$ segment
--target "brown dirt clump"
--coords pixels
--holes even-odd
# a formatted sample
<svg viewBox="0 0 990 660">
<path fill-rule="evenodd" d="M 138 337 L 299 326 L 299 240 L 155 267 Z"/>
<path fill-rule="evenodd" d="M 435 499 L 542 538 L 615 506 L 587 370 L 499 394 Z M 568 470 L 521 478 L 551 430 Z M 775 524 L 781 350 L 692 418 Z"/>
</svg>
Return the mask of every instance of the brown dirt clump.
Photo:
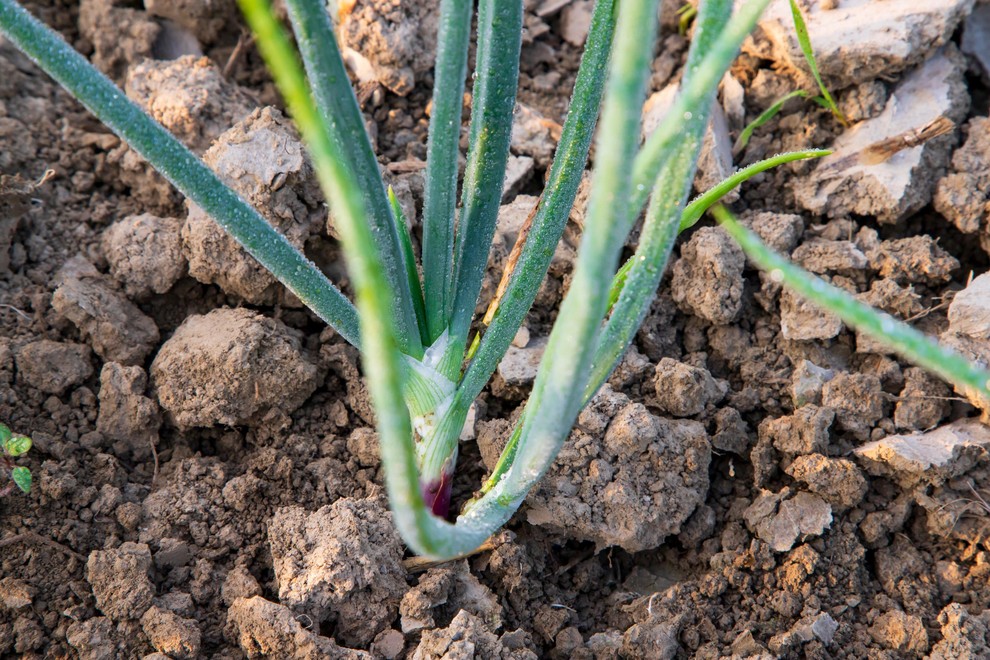
<svg viewBox="0 0 990 660">
<path fill-rule="evenodd" d="M 279 322 L 243 309 L 218 309 L 204 316 L 189 317 L 162 347 L 151 366 L 150 373 L 159 400 L 165 413 L 180 427 L 258 423 L 268 415 L 287 415 L 299 407 L 318 385 L 318 369 L 301 351 L 299 336 Z"/>
<path fill-rule="evenodd" d="M 104 551 L 95 551 L 91 554 L 87 563 L 87 579 L 92 588 L 97 607 L 113 621 L 139 619 L 152 604 L 154 589 L 148 575 L 152 563 L 150 550 L 146 544 L 125 543 L 116 549 Z"/>
<path fill-rule="evenodd" d="M 128 97 L 140 104 L 148 113 L 197 153 L 205 152 L 214 141 L 232 125 L 244 119 L 258 104 L 247 92 L 226 80 L 219 67 L 206 57 L 184 56 L 172 61 L 145 60 L 129 69 L 125 89 Z"/>
<path fill-rule="evenodd" d="M 681 258 L 674 263 L 672 289 L 674 299 L 682 309 L 717 325 L 723 325 L 732 322 L 740 312 L 742 301 L 744 256 L 742 251 L 723 230 L 716 228 L 701 228 L 681 247 Z"/>
<path fill-rule="evenodd" d="M 91 360 L 91 352 L 88 346 L 71 343 L 62 343 L 49 340 L 41 340 L 21 346 L 15 357 L 19 381 L 50 394 L 63 394 L 69 387 L 77 386 L 86 381 L 93 372 Z"/>
<path fill-rule="evenodd" d="M 73 258 L 62 270 L 62 282 L 52 295 L 51 304 L 55 311 L 78 327 L 80 333 L 90 341 L 94 351 L 102 358 L 126 364 L 141 364 L 159 340 L 159 332 L 155 323 L 117 289 L 110 280 L 101 274 L 90 264 L 81 258 Z"/>
<path fill-rule="evenodd" d="M 114 454 L 123 457 L 148 458 L 158 443 L 161 414 L 157 401 L 147 396 L 147 375 L 141 367 L 134 366 L 130 367 L 107 361 L 100 374 L 100 388 L 98 396 L 100 408 L 96 429 L 113 444 Z"/>
<path fill-rule="evenodd" d="M 663 538 L 679 533 L 682 525 L 703 499 L 708 486 L 707 470 L 711 452 L 703 425 L 697 422 L 654 417 L 642 404 L 629 403 L 628 398 L 604 389 L 581 415 L 577 427 L 548 474 L 528 499 L 527 521 L 552 533 L 593 541 L 601 548 L 616 545 L 632 552 L 656 546 Z"/>
<path fill-rule="evenodd" d="M 298 248 L 303 248 L 307 239 L 323 225 L 326 212 L 320 192 L 295 130 L 280 112 L 271 108 L 256 111 L 218 138 L 204 155 L 204 161 L 218 172 L 220 177 L 255 207 Z M 190 275 L 203 283 L 216 283 L 224 290 L 254 304 L 272 303 L 285 295 L 282 286 L 235 241 L 198 207 L 190 204 L 182 235 Z"/>
<path fill-rule="evenodd" d="M 128 296 L 137 299 L 147 299 L 153 294 L 163 294 L 169 291 L 186 272 L 187 266 L 179 233 L 181 225 L 177 219 L 163 218 L 148 214 L 126 218 L 112 225 L 103 233 L 103 253 L 109 264 L 110 272 L 121 285 Z"/>
<path fill-rule="evenodd" d="M 430 3 L 397 3 L 386 0 L 371 0 L 367 2 L 350 3 L 351 9 L 343 10 L 339 33 L 343 47 L 356 52 L 362 60 L 358 70 L 369 67 L 375 80 L 399 96 L 406 96 L 412 91 L 418 77 L 432 69 L 435 50 L 438 15 Z"/>
<path fill-rule="evenodd" d="M 280 601 L 296 611 L 304 613 L 318 624 L 332 618 L 341 641 L 352 645 L 365 646 L 396 616 L 396 600 L 407 590 L 401 564 L 402 548 L 384 502 L 378 498 L 359 500 L 344 498 L 311 514 L 300 508 L 280 509 L 269 523 L 269 539 Z"/>
</svg>

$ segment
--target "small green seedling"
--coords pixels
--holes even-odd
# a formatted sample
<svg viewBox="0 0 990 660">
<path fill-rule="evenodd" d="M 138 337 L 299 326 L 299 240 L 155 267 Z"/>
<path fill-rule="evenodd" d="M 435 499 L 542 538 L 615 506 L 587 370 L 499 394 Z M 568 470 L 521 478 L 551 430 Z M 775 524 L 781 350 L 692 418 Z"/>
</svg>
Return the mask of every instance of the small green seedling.
<svg viewBox="0 0 990 660">
<path fill-rule="evenodd" d="M 806 98 L 809 94 L 803 90 L 795 90 L 777 99 L 774 103 L 751 122 L 742 130 L 733 147 L 733 154 L 737 155 L 743 151 L 751 138 L 754 131 L 769 121 L 778 114 L 784 105 L 793 98 Z"/>
<path fill-rule="evenodd" d="M 833 98 L 822 79 L 812 45 L 810 35 L 801 10 L 796 0 L 789 0 L 795 29 L 800 46 L 810 70 L 822 95 L 813 99 L 831 112 L 836 119 L 844 126 L 849 126 L 849 122 L 837 106 Z"/>
<path fill-rule="evenodd" d="M 697 15 L 698 11 L 696 7 L 688 3 L 677 10 L 676 14 L 679 18 L 678 21 L 678 30 L 680 35 L 684 36 L 688 33 L 691 23 Z"/>
<path fill-rule="evenodd" d="M 383 464 L 395 525 L 413 551 L 440 560 L 472 552 L 507 521 L 550 467 L 579 414 L 621 360 L 651 306 L 678 234 L 691 226 L 726 193 L 759 172 L 788 161 L 825 156 L 821 149 L 781 155 L 744 168 L 688 204 L 698 157 L 718 85 L 769 0 L 748 0 L 735 11 L 733 0 L 701 0 L 693 17 L 695 24 L 680 90 L 665 118 L 641 146 L 640 127 L 661 0 L 597 0 L 566 119 L 540 202 L 514 250 L 504 283 L 483 322 L 474 318 L 495 230 L 507 162 L 518 81 L 523 15 L 522 0 L 477 0 L 441 0 L 419 261 L 400 210 L 385 186 L 323 0 L 284 0 L 298 51 L 268 0 L 237 0 L 307 148 L 339 230 L 355 295 L 354 303 L 178 140 L 146 115 L 90 63 L 13 0 L 0 0 L 0 30 L 220 225 L 306 305 L 359 349 L 377 418 Z M 449 518 L 460 434 L 470 407 L 488 382 L 534 302 L 564 230 L 596 135 L 595 164 L 577 259 L 527 404 L 494 470 L 451 523 Z M 871 332 L 906 357 L 990 398 L 989 375 L 898 321 L 838 295 L 826 283 L 771 254 L 755 235 L 734 224 L 727 211 L 715 210 L 719 220 L 761 267 L 818 305 L 843 317 L 851 327 Z M 463 178 L 458 169 L 461 120 L 472 24 L 477 30 L 467 160 Z M 632 257 L 620 267 L 625 241 L 645 208 L 639 242 Z M 803 20 L 795 18 L 807 55 L 813 59 Z"/>
<path fill-rule="evenodd" d="M 800 8 L 795 0 L 789 0 L 796 33 L 801 48 L 807 63 L 820 90 L 821 95 L 811 99 L 828 110 L 844 126 L 849 127 L 848 120 L 838 108 L 833 98 L 824 83 L 819 70 L 810 39 L 810 35 Z M 775 117 L 789 100 L 796 97 L 805 98 L 809 97 L 808 91 L 800 90 L 795 90 L 779 98 L 743 129 L 733 147 L 733 155 L 738 155 L 745 149 L 754 131 Z"/>
<path fill-rule="evenodd" d="M 27 453 L 33 444 L 28 436 L 13 433 L 9 427 L 0 422 L 0 449 L 2 453 L 0 457 L 0 484 L 10 479 L 8 483 L 0 487 L 0 497 L 8 495 L 16 488 L 27 494 L 30 490 L 32 481 L 31 471 L 26 467 L 16 465 L 15 459 Z"/>
</svg>

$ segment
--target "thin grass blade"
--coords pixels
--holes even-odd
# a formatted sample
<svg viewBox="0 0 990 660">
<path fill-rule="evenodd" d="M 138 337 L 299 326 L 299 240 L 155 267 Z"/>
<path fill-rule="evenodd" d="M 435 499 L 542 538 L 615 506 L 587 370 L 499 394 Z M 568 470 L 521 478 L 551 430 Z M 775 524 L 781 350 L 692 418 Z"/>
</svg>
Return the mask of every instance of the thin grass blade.
<svg viewBox="0 0 990 660">
<path fill-rule="evenodd" d="M 838 107 L 822 79 L 814 53 L 809 32 L 800 8 L 795 0 L 789 0 L 796 33 L 800 47 L 811 72 L 819 88 L 825 107 L 829 109 L 839 122 L 844 126 L 848 126 L 848 121 Z"/>
<path fill-rule="evenodd" d="M 678 232 L 682 232 L 694 225 L 707 210 L 733 189 L 760 173 L 787 163 L 807 159 L 824 157 L 831 154 L 831 150 L 815 149 L 792 152 L 785 152 L 752 164 L 736 172 L 695 199 L 684 208 Z"/>
<path fill-rule="evenodd" d="M 678 33 L 683 36 L 687 35 L 691 24 L 698 12 L 697 7 L 691 4 L 686 4 L 676 11 L 678 18 Z"/>
<path fill-rule="evenodd" d="M 682 213 L 678 234 L 693 226 L 711 206 L 715 204 L 733 189 L 757 174 L 785 163 L 810 158 L 824 157 L 833 152 L 827 150 L 809 150 L 797 152 L 787 152 L 755 163 L 735 173 L 701 195 L 686 206 Z M 616 303 L 625 283 L 629 271 L 636 259 L 635 255 L 627 260 L 614 276 L 609 296 L 609 310 Z"/>
<path fill-rule="evenodd" d="M 795 90 L 779 98 L 742 130 L 733 147 L 733 154 L 738 155 L 746 146 L 755 130 L 769 121 L 779 113 L 785 103 L 793 98 L 800 97 L 807 97 L 808 93 L 803 90 Z"/>
<path fill-rule="evenodd" d="M 641 244 L 634 255 L 621 267 L 614 278 L 610 292 L 610 309 L 612 315 L 596 351 L 594 372 L 584 396 L 587 402 L 606 380 L 628 346 L 648 310 L 650 302 L 648 298 L 640 299 L 635 317 L 625 308 L 616 306 L 626 288 L 627 281 L 636 268 L 642 268 L 651 275 L 650 279 L 654 292 L 668 260 L 673 238 L 669 235 L 658 240 L 652 239 L 656 231 L 650 219 L 656 217 L 662 207 L 653 208 L 652 202 Z M 797 152 L 787 152 L 755 163 L 737 172 L 701 195 L 685 207 L 677 230 L 678 234 L 693 226 L 704 213 L 735 187 L 759 173 L 786 163 L 809 158 L 824 157 L 832 152 L 825 150 L 808 150 Z M 620 319 L 623 314 L 628 314 L 627 318 L 613 323 L 613 319 Z M 661 181 L 667 181 L 666 177 L 662 176 L 658 182 L 658 191 Z M 644 292 L 647 284 L 643 281 Z"/>
</svg>

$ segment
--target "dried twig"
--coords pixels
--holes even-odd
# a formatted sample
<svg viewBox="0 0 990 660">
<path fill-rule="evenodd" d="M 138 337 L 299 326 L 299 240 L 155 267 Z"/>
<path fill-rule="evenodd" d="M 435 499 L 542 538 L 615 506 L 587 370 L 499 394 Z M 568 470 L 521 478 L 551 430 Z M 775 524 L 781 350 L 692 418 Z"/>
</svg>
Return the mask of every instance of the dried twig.
<svg viewBox="0 0 990 660">
<path fill-rule="evenodd" d="M 494 317 L 500 302 L 509 284 L 531 228 L 534 219 L 543 201 L 542 194 L 521 227 L 516 240 L 509 255 L 495 294 L 488 307 L 482 322 L 485 327 L 489 325 Z"/>
<path fill-rule="evenodd" d="M 237 42 L 222 70 L 222 77 L 229 78 L 248 47 L 252 45 L 254 41 L 253 37 L 248 33 L 242 33 L 239 37 Z"/>
<path fill-rule="evenodd" d="M 4 303 L 0 303 L 0 308 L 7 309 L 12 311 L 19 316 L 28 322 L 32 322 L 32 319 L 27 313 L 13 305 Z"/>
<path fill-rule="evenodd" d="M 153 472 L 151 483 L 151 489 L 153 490 L 157 479 L 159 474 L 159 458 L 154 439 L 152 438 L 149 442 L 154 461 Z"/>
<path fill-rule="evenodd" d="M 843 157 L 822 167 L 819 173 L 822 178 L 831 178 L 843 171 L 855 166 L 871 166 L 883 163 L 900 151 L 919 146 L 930 140 L 950 132 L 955 128 L 955 123 L 944 115 L 939 117 L 918 129 L 910 129 L 899 134 L 873 143 L 855 153 Z"/>
</svg>

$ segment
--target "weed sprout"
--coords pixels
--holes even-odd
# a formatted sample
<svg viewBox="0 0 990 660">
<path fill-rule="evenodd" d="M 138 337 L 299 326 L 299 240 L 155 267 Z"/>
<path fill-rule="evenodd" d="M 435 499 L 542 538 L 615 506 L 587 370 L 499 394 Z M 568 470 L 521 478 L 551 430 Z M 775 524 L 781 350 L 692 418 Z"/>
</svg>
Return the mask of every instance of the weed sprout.
<svg viewBox="0 0 990 660">
<path fill-rule="evenodd" d="M 31 439 L 26 436 L 13 433 L 9 427 L 0 422 L 0 476 L 0 497 L 10 494 L 16 487 L 26 494 L 31 490 L 32 476 L 29 468 L 22 466 L 17 466 L 14 460 L 28 452 L 32 445 Z"/>
</svg>

